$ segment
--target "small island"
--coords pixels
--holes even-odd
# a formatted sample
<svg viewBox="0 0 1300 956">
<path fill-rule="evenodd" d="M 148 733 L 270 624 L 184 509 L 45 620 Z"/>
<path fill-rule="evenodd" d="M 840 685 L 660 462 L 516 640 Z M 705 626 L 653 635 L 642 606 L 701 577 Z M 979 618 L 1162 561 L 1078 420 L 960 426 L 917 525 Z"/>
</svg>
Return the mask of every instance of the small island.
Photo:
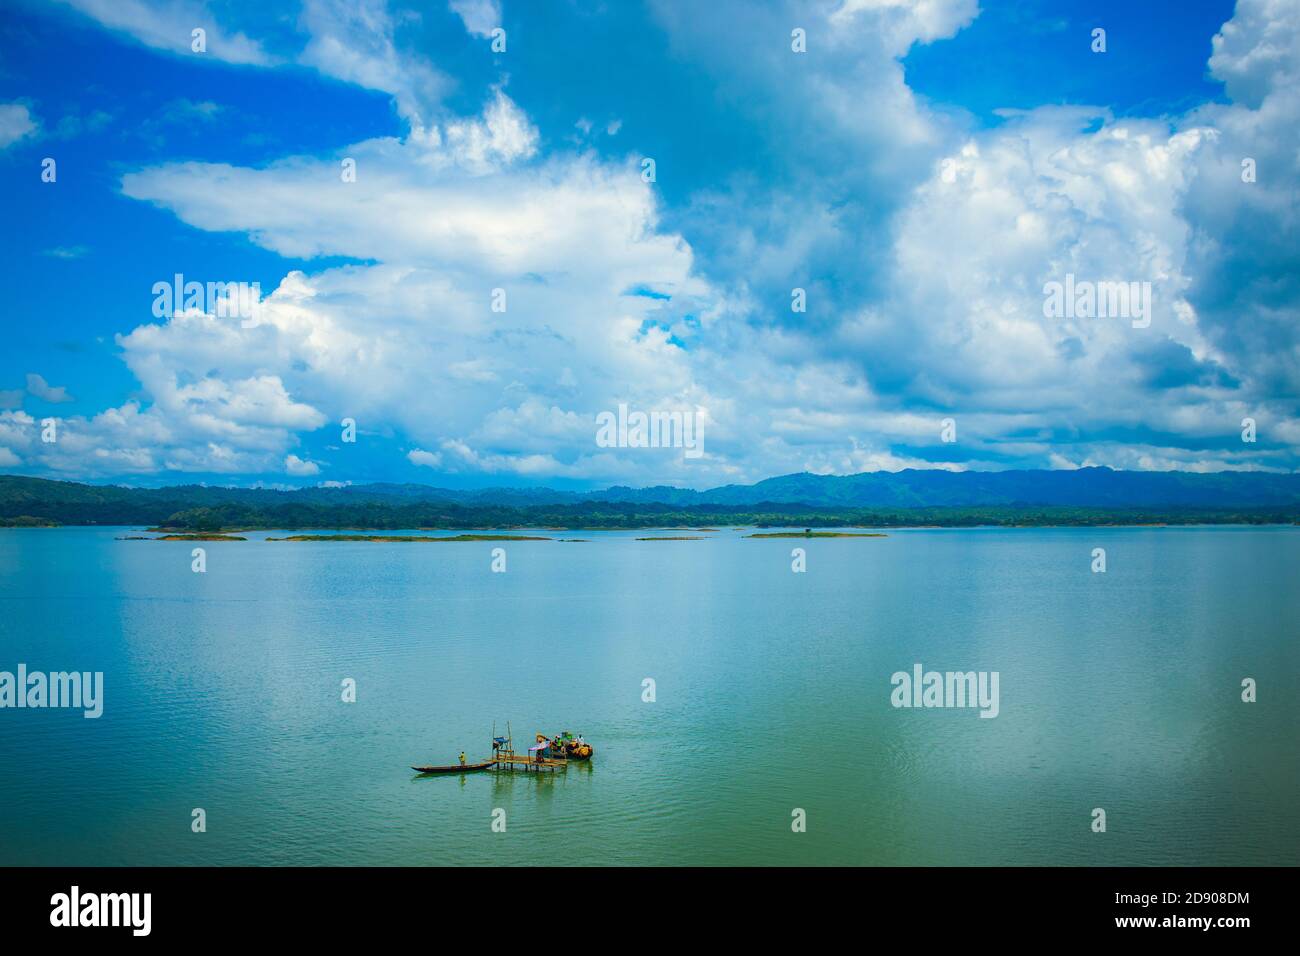
<svg viewBox="0 0 1300 956">
<path fill-rule="evenodd" d="M 245 537 L 234 535 L 218 533 L 170 533 L 152 539 L 142 538 L 133 538 L 128 540 L 184 541 L 247 541 Z"/>
<path fill-rule="evenodd" d="M 658 537 L 641 537 L 634 539 L 638 541 L 671 541 L 694 540 L 704 540 L 704 538 L 697 536 L 660 536 Z"/>
<path fill-rule="evenodd" d="M 742 536 L 748 538 L 869 538 L 884 537 L 888 535 L 878 532 L 848 532 L 814 531 L 806 529 L 802 532 L 779 532 L 757 533 Z"/>
</svg>

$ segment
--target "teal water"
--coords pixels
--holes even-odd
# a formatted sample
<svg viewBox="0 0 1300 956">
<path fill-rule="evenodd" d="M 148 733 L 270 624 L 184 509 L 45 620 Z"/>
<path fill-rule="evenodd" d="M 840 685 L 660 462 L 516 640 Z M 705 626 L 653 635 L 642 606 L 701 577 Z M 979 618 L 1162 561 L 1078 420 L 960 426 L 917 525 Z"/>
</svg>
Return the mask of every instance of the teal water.
<svg viewBox="0 0 1300 956">
<path fill-rule="evenodd" d="M 105 715 L 90 721 L 77 711 L 0 709 L 0 864 L 1300 864 L 1300 528 L 1224 528 L 909 530 L 869 539 L 749 540 L 729 529 L 696 541 L 636 542 L 648 533 L 557 533 L 587 542 L 509 542 L 506 574 L 490 573 L 492 544 L 266 543 L 207 543 L 207 573 L 191 573 L 190 544 L 115 540 L 124 528 L 0 531 L 0 669 L 104 671 Z M 518 750 L 538 731 L 579 730 L 597 747 L 593 762 L 553 777 L 484 774 L 420 779 L 407 766 L 486 753 L 493 722 L 511 725 Z M 926 669 L 1000 672 L 1000 716 L 981 720 L 973 709 L 894 709 L 889 677 L 920 662 Z M 1107 549 L 1107 574 L 1090 572 L 1092 548 Z M 791 573 L 791 547 L 807 550 L 807 573 Z M 1258 681 L 1258 703 L 1240 701 L 1242 678 Z M 192 808 L 207 811 L 207 833 L 190 832 Z M 1092 808 L 1106 809 L 1107 833 L 1091 832 Z M 342 703 L 340 681 L 357 680 L 357 702 Z M 806 810 L 807 832 L 791 832 L 793 809 Z M 642 702 L 642 679 L 656 680 L 656 702 Z M 490 829 L 496 808 L 505 810 L 506 832 Z"/>
</svg>

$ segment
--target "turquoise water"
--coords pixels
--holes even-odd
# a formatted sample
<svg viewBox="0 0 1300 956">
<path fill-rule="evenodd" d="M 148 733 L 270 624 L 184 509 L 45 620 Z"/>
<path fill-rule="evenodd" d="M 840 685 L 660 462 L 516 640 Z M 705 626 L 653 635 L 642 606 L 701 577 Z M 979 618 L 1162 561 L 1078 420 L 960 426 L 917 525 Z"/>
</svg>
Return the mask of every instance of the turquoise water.
<svg viewBox="0 0 1300 956">
<path fill-rule="evenodd" d="M 913 530 L 870 539 L 748 540 L 728 529 L 695 541 L 636 542 L 648 533 L 556 533 L 586 542 L 509 542 L 506 574 L 490 573 L 492 544 L 268 543 L 207 543 L 207 573 L 191 573 L 190 542 L 115 541 L 124 528 L 0 531 L 0 669 L 104 671 L 105 715 L 96 721 L 69 710 L 0 710 L 0 864 L 1298 864 L 1300 855 L 1300 528 Z M 580 730 L 597 749 L 592 763 L 555 776 L 475 775 L 420 779 L 407 766 L 486 753 L 494 720 L 523 750 L 535 731 Z M 982 720 L 974 709 L 894 709 L 890 676 L 921 662 L 926 669 L 1000 672 L 1000 715 Z M 1242 678 L 1258 681 L 1258 703 L 1240 702 Z M 807 550 L 807 573 L 791 573 L 791 548 Z M 1108 572 L 1091 573 L 1092 548 L 1106 548 Z M 207 811 L 207 833 L 191 833 L 192 808 Z M 1106 809 L 1107 833 L 1091 832 L 1093 807 Z M 357 702 L 341 702 L 342 679 L 356 679 Z M 807 832 L 791 832 L 793 809 L 806 811 Z M 643 678 L 656 681 L 656 702 L 642 702 Z M 505 810 L 506 832 L 491 831 L 496 808 Z"/>
</svg>

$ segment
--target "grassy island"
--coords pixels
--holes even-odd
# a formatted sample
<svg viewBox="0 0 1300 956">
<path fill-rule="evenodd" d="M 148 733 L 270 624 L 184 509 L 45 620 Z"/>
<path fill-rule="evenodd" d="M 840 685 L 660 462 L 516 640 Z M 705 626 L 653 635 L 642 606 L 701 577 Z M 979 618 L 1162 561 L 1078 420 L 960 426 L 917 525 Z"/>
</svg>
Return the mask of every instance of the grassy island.
<svg viewBox="0 0 1300 956">
<path fill-rule="evenodd" d="M 868 538 L 885 537 L 885 533 L 873 532 L 847 532 L 813 531 L 807 530 L 802 532 L 777 532 L 748 534 L 743 537 L 750 538 Z"/>
</svg>

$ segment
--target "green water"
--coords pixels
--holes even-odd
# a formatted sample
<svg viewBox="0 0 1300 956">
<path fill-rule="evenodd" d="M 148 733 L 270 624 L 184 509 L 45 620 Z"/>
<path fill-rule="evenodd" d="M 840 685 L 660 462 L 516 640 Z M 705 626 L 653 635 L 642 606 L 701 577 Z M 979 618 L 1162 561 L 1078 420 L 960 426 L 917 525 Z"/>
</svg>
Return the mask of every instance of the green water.
<svg viewBox="0 0 1300 956">
<path fill-rule="evenodd" d="M 104 671 L 105 715 L 94 721 L 68 710 L 0 709 L 0 864 L 1300 864 L 1300 528 L 918 530 L 865 539 L 749 540 L 729 529 L 697 541 L 635 542 L 648 533 L 563 533 L 586 543 L 509 542 L 506 574 L 491 573 L 491 544 L 269 543 L 207 543 L 207 573 L 191 572 L 190 544 L 113 540 L 124 528 L 0 531 L 0 669 Z M 407 766 L 487 753 L 494 719 L 523 749 L 536 731 L 580 730 L 597 749 L 593 762 L 550 777 L 490 774 L 419 779 Z M 982 720 L 975 709 L 894 709 L 889 677 L 920 662 L 926 669 L 999 672 L 1000 715 Z M 807 573 L 791 573 L 791 548 L 807 550 Z M 1091 573 L 1092 548 L 1106 548 L 1108 572 Z M 1244 677 L 1258 681 L 1258 703 L 1240 701 Z M 190 832 L 194 807 L 206 810 L 207 832 Z M 341 701 L 342 679 L 356 679 L 357 702 Z M 1091 832 L 1094 807 L 1106 809 L 1107 832 Z M 791 832 L 793 809 L 806 811 L 807 832 Z M 642 702 L 644 678 L 656 681 L 656 701 Z M 505 810 L 506 832 L 492 832 L 493 810 Z"/>
</svg>

